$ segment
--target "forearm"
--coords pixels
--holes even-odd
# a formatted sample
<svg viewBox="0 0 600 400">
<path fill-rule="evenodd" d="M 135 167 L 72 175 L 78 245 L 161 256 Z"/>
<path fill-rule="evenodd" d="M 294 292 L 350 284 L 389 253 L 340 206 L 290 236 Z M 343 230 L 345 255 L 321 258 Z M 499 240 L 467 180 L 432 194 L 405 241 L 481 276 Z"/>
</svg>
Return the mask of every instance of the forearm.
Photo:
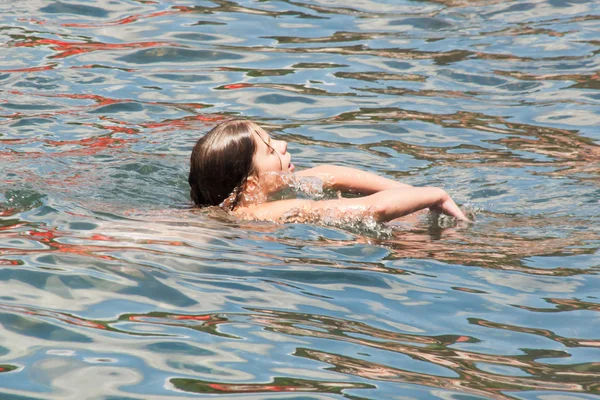
<svg viewBox="0 0 600 400">
<path fill-rule="evenodd" d="M 395 189 L 383 191 L 364 198 L 368 203 L 368 207 L 371 209 L 376 220 L 381 221 L 389 221 L 412 213 L 427 208 L 447 214 L 460 220 L 468 220 L 448 194 L 444 190 L 434 187 L 413 187 L 404 189 Z"/>
<path fill-rule="evenodd" d="M 316 201 L 296 199 L 265 203 L 240 210 L 243 214 L 250 215 L 257 219 L 277 221 L 285 221 L 287 216 L 294 214 L 308 218 L 317 218 L 325 213 L 359 213 L 373 216 L 376 221 L 383 222 L 390 221 L 422 209 L 431 208 L 447 214 L 461 220 L 468 220 L 445 191 L 434 187 L 406 187 L 401 189 L 392 189 L 384 190 L 368 196 L 363 197 Z"/>
<path fill-rule="evenodd" d="M 408 188 L 412 186 L 365 171 L 347 167 L 332 165 L 324 165 L 298 172 L 297 175 L 304 177 L 308 177 L 312 176 L 320 178 L 323 182 L 324 187 L 345 192 L 349 192 L 368 195 L 386 190 Z"/>
<path fill-rule="evenodd" d="M 433 187 L 408 187 L 408 188 L 384 190 L 368 196 L 356 198 L 312 202 L 310 206 L 311 210 L 330 209 L 334 208 L 340 211 L 355 211 L 363 208 L 364 212 L 373 216 L 376 221 L 385 222 L 393 220 L 423 209 L 432 209 L 464 221 L 469 221 L 466 217 L 444 189 Z"/>
</svg>

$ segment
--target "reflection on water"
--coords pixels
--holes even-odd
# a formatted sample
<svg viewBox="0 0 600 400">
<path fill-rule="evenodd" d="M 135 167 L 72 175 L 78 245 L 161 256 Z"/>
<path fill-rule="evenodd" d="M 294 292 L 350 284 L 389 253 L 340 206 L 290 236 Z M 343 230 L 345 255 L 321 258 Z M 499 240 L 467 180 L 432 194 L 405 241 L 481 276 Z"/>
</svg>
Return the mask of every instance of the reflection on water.
<svg viewBox="0 0 600 400">
<path fill-rule="evenodd" d="M 3 398 L 155 398 L 244 394 L 244 398 L 471 398 L 515 399 L 588 398 L 600 395 L 599 280 L 599 116 L 598 7 L 594 1 L 547 0 L 518 2 L 482 1 L 364 1 L 345 4 L 335 0 L 237 2 L 213 0 L 204 2 L 117 1 L 113 2 L 0 1 L 0 277 L 0 392 Z M 361 168 L 413 184 L 443 186 L 477 221 L 466 227 L 423 213 L 387 226 L 331 215 L 330 221 L 278 224 L 238 220 L 218 210 L 189 210 L 187 179 L 188 154 L 198 137 L 222 120 L 237 116 L 255 119 L 289 144 L 296 166 L 309 167 L 327 162 Z M 290 190 L 302 196 L 326 196 L 318 182 L 290 181 Z"/>
</svg>

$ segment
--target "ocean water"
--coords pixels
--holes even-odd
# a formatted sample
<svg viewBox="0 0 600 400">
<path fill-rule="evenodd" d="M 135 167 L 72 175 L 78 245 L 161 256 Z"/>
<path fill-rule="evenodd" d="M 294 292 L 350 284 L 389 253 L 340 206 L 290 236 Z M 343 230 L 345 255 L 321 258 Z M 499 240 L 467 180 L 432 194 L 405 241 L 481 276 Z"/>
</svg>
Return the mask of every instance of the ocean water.
<svg viewBox="0 0 600 400">
<path fill-rule="evenodd" d="M 600 8 L 594 0 L 469 1 L 465 0 L 387 0 L 175 1 L 153 0 L 78 1 L 0 0 L 0 399 L 156 399 L 185 398 L 314 399 L 478 399 L 573 400 L 598 398 L 600 391 Z M 359 168 L 415 185 L 443 186 L 477 222 L 467 227 L 426 214 L 391 226 L 347 221 L 279 224 L 243 221 L 215 210 L 190 210 L 187 181 L 189 153 L 196 140 L 221 121 L 234 117 L 254 119 L 287 144 L 298 169 L 329 163 Z"/>
</svg>

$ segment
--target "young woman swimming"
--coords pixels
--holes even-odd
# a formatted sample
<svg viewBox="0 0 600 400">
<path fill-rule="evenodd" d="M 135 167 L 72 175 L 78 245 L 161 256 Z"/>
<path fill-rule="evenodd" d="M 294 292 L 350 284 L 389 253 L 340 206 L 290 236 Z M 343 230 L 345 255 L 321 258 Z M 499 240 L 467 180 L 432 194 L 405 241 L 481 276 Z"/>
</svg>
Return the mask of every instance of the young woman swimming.
<svg viewBox="0 0 600 400">
<path fill-rule="evenodd" d="M 196 206 L 220 206 L 239 215 L 255 219 L 286 222 L 292 214 L 312 216 L 327 212 L 346 213 L 363 212 L 380 222 L 387 222 L 425 208 L 452 216 L 459 220 L 469 221 L 444 189 L 433 187 L 415 187 L 388 179 L 375 174 L 351 168 L 332 165 L 323 165 L 296 173 L 285 141 L 271 139 L 270 135 L 256 123 L 246 120 L 233 120 L 220 124 L 198 140 L 191 154 L 189 180 L 192 200 Z M 282 177 L 291 174 L 300 177 L 316 177 L 323 181 L 323 187 L 337 191 L 363 195 L 359 197 L 326 200 L 294 199 L 269 201 L 270 197 L 284 186 Z"/>
</svg>

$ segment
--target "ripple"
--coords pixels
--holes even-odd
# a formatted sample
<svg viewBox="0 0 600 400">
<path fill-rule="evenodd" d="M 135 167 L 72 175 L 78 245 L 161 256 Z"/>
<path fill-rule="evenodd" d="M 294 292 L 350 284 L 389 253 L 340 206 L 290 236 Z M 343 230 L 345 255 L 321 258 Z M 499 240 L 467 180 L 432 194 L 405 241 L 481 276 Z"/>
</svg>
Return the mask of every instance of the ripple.
<svg viewBox="0 0 600 400">
<path fill-rule="evenodd" d="M 211 395 L 287 398 L 391 398 L 399 394 L 413 398 L 466 396 L 498 399 L 593 396 L 598 393 L 600 340 L 592 322 L 598 311 L 599 216 L 598 67 L 597 13 L 594 2 L 563 0 L 515 2 L 447 0 L 423 1 L 367 0 L 348 4 L 327 0 L 240 3 L 218 0 L 183 6 L 160 1 L 93 3 L 70 1 L 0 3 L 0 37 L 5 57 L 0 62 L 0 282 L 0 315 L 6 336 L 0 351 L 5 396 L 73 398 L 84 392 L 98 399 Z M 239 220 L 218 209 L 190 209 L 187 179 L 189 152 L 195 141 L 221 121 L 233 118 L 251 118 L 270 130 L 275 139 L 285 140 L 299 170 L 326 162 L 360 168 L 413 185 L 443 187 L 476 222 L 467 226 L 427 212 L 385 225 L 334 213 L 312 222 L 277 224 Z M 290 182 L 290 192 L 308 198 L 337 197 L 314 182 Z"/>
<path fill-rule="evenodd" d="M 389 23 L 389 25 L 394 26 L 409 26 L 412 28 L 437 31 L 454 28 L 454 26 L 452 23 L 438 18 L 407 18 L 403 19 L 395 20 Z"/>
<path fill-rule="evenodd" d="M 200 61 L 207 62 L 241 60 L 243 56 L 228 52 L 201 50 L 193 50 L 171 47 L 158 48 L 141 50 L 123 57 L 117 59 L 126 63 L 140 64 L 163 63 L 184 62 L 196 62 Z"/>
<path fill-rule="evenodd" d="M 108 16 L 108 12 L 103 8 L 85 5 L 68 3 L 62 2 L 55 2 L 44 7 L 38 10 L 44 13 L 59 14 L 69 14 L 85 16 L 99 18 L 103 18 Z"/>
</svg>

